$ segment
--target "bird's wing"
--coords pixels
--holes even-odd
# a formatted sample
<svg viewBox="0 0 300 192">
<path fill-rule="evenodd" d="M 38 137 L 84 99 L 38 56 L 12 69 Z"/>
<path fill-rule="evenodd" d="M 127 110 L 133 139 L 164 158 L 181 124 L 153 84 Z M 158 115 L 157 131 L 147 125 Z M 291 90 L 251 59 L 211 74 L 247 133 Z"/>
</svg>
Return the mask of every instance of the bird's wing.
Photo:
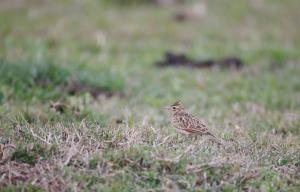
<svg viewBox="0 0 300 192">
<path fill-rule="evenodd" d="M 186 128 L 182 128 L 182 130 L 187 131 L 185 132 L 196 134 L 203 135 L 207 134 L 207 129 L 204 130 L 202 129 L 192 127 L 188 127 Z"/>
<path fill-rule="evenodd" d="M 180 115 L 176 116 L 174 123 L 176 126 L 184 131 L 195 134 L 204 135 L 208 135 L 209 133 L 209 132 L 205 123 L 196 117 L 189 113 L 181 113 Z"/>
<path fill-rule="evenodd" d="M 203 121 L 198 118 L 193 116 L 192 120 L 194 125 L 195 125 L 200 128 L 207 128 L 207 127 L 204 121 Z"/>
<path fill-rule="evenodd" d="M 192 133 L 204 135 L 210 135 L 210 133 L 205 123 L 196 117 L 195 116 L 191 116 L 189 126 L 188 126 L 186 131 L 188 131 Z"/>
</svg>

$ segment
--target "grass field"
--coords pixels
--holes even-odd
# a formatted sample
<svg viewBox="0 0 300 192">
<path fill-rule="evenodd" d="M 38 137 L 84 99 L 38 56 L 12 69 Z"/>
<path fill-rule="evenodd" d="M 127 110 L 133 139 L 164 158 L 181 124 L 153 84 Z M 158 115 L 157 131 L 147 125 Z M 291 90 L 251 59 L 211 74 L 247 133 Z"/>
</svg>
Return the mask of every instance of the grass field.
<svg viewBox="0 0 300 192">
<path fill-rule="evenodd" d="M 175 20 L 175 14 L 192 6 L 192 2 L 182 5 L 156 5 L 149 3 L 126 3 L 120 4 L 116 1 L 87 0 L 43 1 L 30 0 L 26 1 L 6 0 L 0 2 L 0 191 L 300 191 L 300 23 L 299 0 L 282 0 L 267 1 L 251 0 L 197 1 L 198 14 L 189 16 L 182 21 Z M 177 133 L 170 124 L 168 114 L 161 108 L 179 99 L 184 103 L 188 111 L 206 120 L 211 131 L 227 142 L 224 148 L 216 145 L 203 138 L 194 141 Z M 241 58 L 246 65 L 240 70 L 213 68 L 197 69 L 178 67 L 156 68 L 155 63 L 163 58 L 165 51 L 183 52 L 192 58 L 206 59 L 233 56 Z"/>
</svg>

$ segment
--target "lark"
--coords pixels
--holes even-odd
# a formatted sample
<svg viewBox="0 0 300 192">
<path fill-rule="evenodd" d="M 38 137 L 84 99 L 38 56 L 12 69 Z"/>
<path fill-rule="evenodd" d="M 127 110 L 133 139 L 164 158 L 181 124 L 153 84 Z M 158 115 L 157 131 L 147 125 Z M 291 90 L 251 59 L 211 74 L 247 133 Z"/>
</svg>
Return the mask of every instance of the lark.
<svg viewBox="0 0 300 192">
<path fill-rule="evenodd" d="M 186 135 L 203 136 L 209 136 L 213 138 L 217 143 L 222 144 L 219 140 L 215 135 L 211 133 L 204 122 L 190 113 L 186 111 L 181 101 L 176 101 L 175 103 L 170 106 L 164 107 L 170 112 L 171 122 L 172 124 L 177 130 L 179 132 Z"/>
</svg>

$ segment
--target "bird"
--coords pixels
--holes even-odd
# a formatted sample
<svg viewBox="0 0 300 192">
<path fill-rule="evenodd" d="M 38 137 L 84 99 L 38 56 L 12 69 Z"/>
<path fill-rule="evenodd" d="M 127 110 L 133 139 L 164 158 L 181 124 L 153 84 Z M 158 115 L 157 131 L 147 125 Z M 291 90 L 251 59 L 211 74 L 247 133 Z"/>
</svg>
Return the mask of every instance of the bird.
<svg viewBox="0 0 300 192">
<path fill-rule="evenodd" d="M 215 136 L 215 135 L 211 133 L 204 122 L 192 114 L 186 111 L 184 106 L 183 105 L 179 99 L 178 101 L 177 101 L 173 104 L 164 108 L 168 110 L 170 114 L 170 118 L 171 124 L 175 127 L 178 132 L 188 136 L 192 135 L 197 136 L 209 136 L 213 138 L 218 144 L 221 144 L 220 139 Z"/>
</svg>

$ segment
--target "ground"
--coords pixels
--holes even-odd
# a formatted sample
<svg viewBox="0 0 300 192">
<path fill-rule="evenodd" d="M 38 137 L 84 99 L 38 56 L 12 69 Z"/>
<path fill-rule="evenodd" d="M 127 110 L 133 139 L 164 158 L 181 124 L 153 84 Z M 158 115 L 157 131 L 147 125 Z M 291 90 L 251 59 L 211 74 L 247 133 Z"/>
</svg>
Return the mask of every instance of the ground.
<svg viewBox="0 0 300 192">
<path fill-rule="evenodd" d="M 120 6 L 120 1 L 68 1 L 3 0 L 0 4 L 0 191 L 154 191 L 300 191 L 300 74 L 299 1 L 293 0 L 254 1 L 198 1 L 185 4 L 157 4 L 126 0 Z M 179 99 L 184 103 L 188 111 L 206 120 L 210 130 L 225 142 L 225 146 L 219 146 L 201 136 L 196 140 L 177 134 L 174 128 L 170 125 L 167 112 L 161 109 Z M 241 69 L 166 67 L 157 67 L 155 63 L 162 60 L 166 51 L 185 54 L 192 59 L 218 59 L 230 56 L 240 58 L 244 65 Z M 196 3 L 193 15 L 184 11 Z"/>
</svg>

